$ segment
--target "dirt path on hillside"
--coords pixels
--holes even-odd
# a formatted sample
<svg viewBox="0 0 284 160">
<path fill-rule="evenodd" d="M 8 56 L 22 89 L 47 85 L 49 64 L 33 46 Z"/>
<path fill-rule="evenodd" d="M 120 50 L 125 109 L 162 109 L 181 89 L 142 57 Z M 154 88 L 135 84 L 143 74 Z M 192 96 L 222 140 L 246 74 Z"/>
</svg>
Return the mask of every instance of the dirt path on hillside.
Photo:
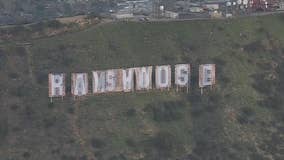
<svg viewBox="0 0 284 160">
<path fill-rule="evenodd" d="M 80 110 L 80 101 L 79 99 L 76 103 L 75 101 L 74 110 L 74 114 L 71 116 L 70 123 L 74 137 L 75 137 L 76 141 L 81 147 L 81 148 L 87 157 L 88 160 L 96 160 L 95 154 L 93 152 L 92 148 L 86 142 L 83 136 L 79 126 L 78 123 L 79 116 Z"/>
<path fill-rule="evenodd" d="M 29 44 L 27 45 L 24 46 L 24 47 L 26 51 L 27 55 L 27 59 L 28 67 L 29 77 L 33 85 L 35 82 L 34 76 L 33 72 L 33 68 L 32 65 L 33 67 L 33 62 L 32 53 L 30 49 L 31 45 Z"/>
</svg>

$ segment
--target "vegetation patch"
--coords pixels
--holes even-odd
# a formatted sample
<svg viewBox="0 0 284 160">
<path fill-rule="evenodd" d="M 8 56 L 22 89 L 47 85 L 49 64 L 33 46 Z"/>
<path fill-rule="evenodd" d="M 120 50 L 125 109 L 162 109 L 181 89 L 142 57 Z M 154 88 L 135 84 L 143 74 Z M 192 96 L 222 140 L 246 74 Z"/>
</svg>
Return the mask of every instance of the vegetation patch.
<svg viewBox="0 0 284 160">
<path fill-rule="evenodd" d="M 39 156 L 43 160 L 59 160 L 86 159 L 86 149 L 97 156 L 98 160 L 120 159 L 135 160 L 181 160 L 179 159 L 208 160 L 279 159 L 283 159 L 283 141 L 284 111 L 283 107 L 284 91 L 284 65 L 283 61 L 284 31 L 283 15 L 266 16 L 224 20 L 149 23 L 125 22 L 110 23 L 92 26 L 85 30 L 80 30 L 76 26 L 70 26 L 73 32 L 66 33 L 68 26 L 54 21 L 50 24 L 43 22 L 33 26 L 28 25 L 0 29 L 0 98 L 1 102 L 0 123 L 0 159 L 25 159 L 36 160 Z M 63 72 L 69 74 L 75 72 L 85 72 L 90 74 L 92 70 L 101 70 L 109 68 L 130 67 L 181 63 L 191 63 L 191 83 L 189 93 L 184 90 L 176 92 L 174 87 L 170 91 L 158 92 L 154 90 L 146 93 L 116 93 L 108 95 L 99 95 L 73 99 L 69 93 L 62 102 L 60 98 L 50 103 L 48 97 L 47 74 L 51 72 Z M 202 96 L 198 87 L 198 64 L 215 63 L 216 67 L 217 85 L 213 88 L 204 88 Z M 76 124 L 82 138 L 87 144 L 83 148 L 73 133 L 73 126 L 69 121 L 71 116 L 76 118 Z M 66 90 L 70 91 L 70 78 L 66 78 Z"/>
<path fill-rule="evenodd" d="M 174 121 L 179 120 L 183 118 L 183 110 L 185 103 L 181 101 L 171 101 L 169 102 L 162 102 L 150 104 L 145 108 L 145 111 L 147 111 L 153 115 L 153 120 L 158 121 L 156 122 L 161 122 Z"/>
</svg>

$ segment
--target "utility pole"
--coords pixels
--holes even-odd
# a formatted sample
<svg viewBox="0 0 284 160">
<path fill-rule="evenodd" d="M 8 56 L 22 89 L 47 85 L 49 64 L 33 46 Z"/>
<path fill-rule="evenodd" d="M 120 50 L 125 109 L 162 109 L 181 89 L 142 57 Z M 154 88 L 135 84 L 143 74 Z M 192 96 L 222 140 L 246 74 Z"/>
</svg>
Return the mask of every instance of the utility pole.
<svg viewBox="0 0 284 160">
<path fill-rule="evenodd" d="M 159 18 L 160 16 L 160 7 L 161 3 L 160 0 L 153 0 L 153 17 L 155 18 Z"/>
</svg>

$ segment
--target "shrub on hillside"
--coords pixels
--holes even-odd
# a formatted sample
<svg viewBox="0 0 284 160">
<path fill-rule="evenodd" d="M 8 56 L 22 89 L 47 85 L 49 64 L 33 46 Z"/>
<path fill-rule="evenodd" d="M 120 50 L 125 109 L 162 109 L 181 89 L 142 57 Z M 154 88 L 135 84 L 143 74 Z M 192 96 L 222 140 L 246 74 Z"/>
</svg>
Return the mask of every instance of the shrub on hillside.
<svg viewBox="0 0 284 160">
<path fill-rule="evenodd" d="M 27 54 L 26 49 L 25 48 L 21 46 L 22 47 L 17 47 L 15 48 L 15 52 L 14 52 L 17 56 L 22 57 L 26 56 Z"/>
<path fill-rule="evenodd" d="M 0 70 L 4 67 L 7 61 L 7 58 L 3 50 L 0 49 Z"/>
<path fill-rule="evenodd" d="M 39 22 L 39 23 L 34 24 L 30 26 L 33 31 L 36 32 L 40 32 L 44 30 L 44 23 L 43 22 Z"/>
<path fill-rule="evenodd" d="M 153 119 L 158 122 L 171 121 L 173 121 L 178 120 L 183 118 L 183 113 L 182 109 L 183 109 L 185 104 L 183 102 L 179 101 L 172 101 L 168 102 L 162 102 L 151 104 L 150 104 L 144 109 L 147 111 L 151 112 L 153 115 Z"/>
<path fill-rule="evenodd" d="M 137 146 L 137 144 L 134 139 L 129 138 L 128 137 L 125 141 L 128 146 L 133 148 Z"/>
<path fill-rule="evenodd" d="M 118 154 L 120 155 L 116 155 L 109 158 L 108 160 L 127 160 L 126 156 L 122 155 L 124 154 Z"/>
<path fill-rule="evenodd" d="M 0 121 L 1 119 L 0 124 L 0 141 L 3 142 L 3 141 L 6 137 L 8 133 L 8 123 L 7 119 L 1 118 Z M 1 142 L 0 145 L 2 144 Z"/>
<path fill-rule="evenodd" d="M 9 73 L 8 76 L 10 79 L 14 80 L 19 78 L 19 74 L 17 73 Z"/>
<path fill-rule="evenodd" d="M 94 149 L 98 149 L 102 148 L 106 146 L 105 142 L 101 139 L 97 138 L 93 138 L 91 141 L 91 144 Z"/>
<path fill-rule="evenodd" d="M 61 155 L 61 160 L 76 160 L 76 157 L 74 156 L 67 155 L 63 155 L 62 157 Z"/>
<path fill-rule="evenodd" d="M 38 84 L 43 85 L 47 85 L 47 73 L 43 72 L 38 72 L 40 73 L 36 73 L 35 77 L 36 75 L 36 80 Z"/>
<path fill-rule="evenodd" d="M 57 120 L 58 119 L 54 116 L 52 116 L 50 117 L 44 118 L 43 122 L 44 128 L 48 129 L 48 128 L 52 127 L 56 124 Z"/>
<path fill-rule="evenodd" d="M 159 133 L 155 135 L 151 140 L 150 138 L 150 143 L 154 149 L 150 154 L 154 154 L 152 156 L 161 158 L 162 159 L 164 157 L 170 157 L 174 154 L 184 150 L 183 145 L 183 144 L 177 137 L 172 134 L 168 132 L 159 132 Z"/>
<path fill-rule="evenodd" d="M 127 117 L 134 117 L 136 114 L 136 110 L 133 108 L 131 108 L 127 110 L 125 114 L 126 114 Z"/>
<path fill-rule="evenodd" d="M 265 74 L 258 74 L 253 76 L 254 80 L 255 81 L 253 85 L 252 85 L 254 89 L 255 89 L 261 93 L 268 95 L 272 93 L 273 89 L 273 88 L 277 82 L 278 81 L 273 80 L 269 80 L 264 78 L 265 76 Z"/>
<path fill-rule="evenodd" d="M 245 107 L 241 108 L 241 109 L 240 113 L 237 118 L 237 119 L 240 124 L 243 124 L 254 123 L 254 118 L 255 120 L 254 114 L 255 116 L 255 110 L 254 112 L 253 108 L 248 107 Z"/>
<path fill-rule="evenodd" d="M 31 91 L 31 86 L 30 86 L 26 84 L 22 85 L 11 91 L 11 94 L 18 97 L 27 97 L 31 95 L 32 89 Z"/>
<path fill-rule="evenodd" d="M 64 25 L 57 20 L 53 20 L 51 21 L 46 22 L 47 27 L 57 29 L 63 26 Z"/>
<path fill-rule="evenodd" d="M 283 100 L 281 95 L 272 95 L 274 96 L 270 96 L 259 102 L 260 104 L 261 105 L 268 108 L 275 109 L 281 109 L 283 104 Z"/>
<path fill-rule="evenodd" d="M 29 159 L 31 156 L 32 155 L 28 152 L 24 152 L 22 155 L 24 159 Z"/>
<path fill-rule="evenodd" d="M 244 49 L 244 51 L 252 53 L 256 53 L 260 51 L 264 51 L 265 49 L 261 42 L 262 41 L 255 41 L 253 42 L 252 42 L 248 44 L 243 47 Z"/>
<path fill-rule="evenodd" d="M 10 106 L 10 108 L 11 110 L 15 111 L 20 108 L 20 106 L 16 104 L 14 104 Z"/>
</svg>

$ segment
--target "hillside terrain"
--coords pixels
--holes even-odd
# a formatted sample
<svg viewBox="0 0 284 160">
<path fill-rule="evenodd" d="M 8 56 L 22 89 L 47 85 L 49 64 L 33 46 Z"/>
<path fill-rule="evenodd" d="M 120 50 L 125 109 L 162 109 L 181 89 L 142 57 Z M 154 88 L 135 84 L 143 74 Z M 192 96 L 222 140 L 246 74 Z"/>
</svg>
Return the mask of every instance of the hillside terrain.
<svg viewBox="0 0 284 160">
<path fill-rule="evenodd" d="M 9 160 L 176 160 L 284 160 L 284 154 L 284 26 L 284 15 L 271 15 L 260 17 L 250 17 L 238 19 L 177 22 L 151 22 L 147 23 L 131 22 L 118 22 L 89 27 L 83 30 L 78 30 L 51 36 L 31 36 L 22 32 L 15 38 L 0 39 L 0 159 Z M 153 90 L 149 92 L 121 93 L 84 97 L 74 101 L 70 94 L 70 72 L 86 72 L 90 74 L 92 70 L 151 65 L 188 63 L 189 62 L 192 66 L 192 85 L 189 93 L 183 92 L 176 92 L 174 88 L 164 92 Z M 67 72 L 67 95 L 63 100 L 57 99 L 51 104 L 48 98 L 48 88 L 47 75 L 51 72 Z M 215 63 L 217 68 L 217 85 L 213 90 L 207 89 L 201 97 L 198 85 L 198 65 L 204 63 Z M 26 28 L 27 32 L 33 32 L 33 28 Z"/>
<path fill-rule="evenodd" d="M 23 24 L 27 23 L 38 22 L 46 20 L 50 20 L 56 18 L 62 17 L 66 17 L 85 14 L 95 13 L 99 13 L 103 12 L 108 11 L 109 8 L 115 4 L 117 0 L 0 0 L 0 25 L 19 24 Z"/>
</svg>

